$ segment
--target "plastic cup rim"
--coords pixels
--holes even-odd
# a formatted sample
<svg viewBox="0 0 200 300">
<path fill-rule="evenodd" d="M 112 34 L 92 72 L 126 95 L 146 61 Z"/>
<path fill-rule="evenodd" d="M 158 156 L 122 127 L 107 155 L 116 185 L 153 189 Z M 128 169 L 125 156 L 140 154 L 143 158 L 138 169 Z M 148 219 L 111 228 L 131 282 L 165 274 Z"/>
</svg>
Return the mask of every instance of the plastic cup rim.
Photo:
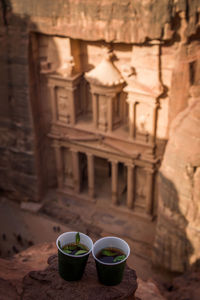
<svg viewBox="0 0 200 300">
<path fill-rule="evenodd" d="M 81 258 L 88 255 L 92 252 L 93 248 L 93 242 L 91 238 L 87 235 L 81 232 L 79 232 L 79 234 L 83 235 L 91 240 L 92 244 L 92 246 L 87 253 L 82 254 L 78 255 L 77 256 L 66 253 L 58 246 L 58 242 L 61 236 L 62 236 L 69 233 L 76 233 L 74 234 L 78 233 L 75 231 L 71 231 L 69 232 L 65 232 L 58 236 L 58 237 L 56 241 L 56 245 L 58 250 L 65 255 L 73 258 Z"/>
<path fill-rule="evenodd" d="M 103 265 L 105 265 L 114 266 L 122 263 L 126 261 L 130 254 L 130 248 L 127 242 L 124 240 L 118 237 L 112 236 L 106 236 L 108 237 L 104 237 L 99 239 L 93 244 L 92 251 L 93 258 L 99 263 Z M 95 244 L 99 241 L 105 239 L 110 239 L 108 238 L 112 238 L 120 240 L 127 245 L 128 249 L 128 253 L 124 259 L 118 262 L 112 263 L 106 263 L 101 261 L 95 256 L 94 251 Z"/>
</svg>

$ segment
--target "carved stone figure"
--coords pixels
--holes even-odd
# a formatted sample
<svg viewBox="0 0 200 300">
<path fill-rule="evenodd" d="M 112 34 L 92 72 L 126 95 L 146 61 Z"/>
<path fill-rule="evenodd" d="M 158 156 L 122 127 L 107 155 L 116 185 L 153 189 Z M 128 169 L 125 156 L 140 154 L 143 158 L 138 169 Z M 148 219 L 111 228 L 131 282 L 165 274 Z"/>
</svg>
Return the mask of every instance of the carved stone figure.
<svg viewBox="0 0 200 300">
<path fill-rule="evenodd" d="M 56 71 L 56 73 L 64 77 L 67 77 L 72 75 L 73 74 L 74 66 L 75 66 L 74 59 L 71 55 L 70 57 L 69 57 L 64 61 L 63 65 L 59 67 Z"/>
</svg>

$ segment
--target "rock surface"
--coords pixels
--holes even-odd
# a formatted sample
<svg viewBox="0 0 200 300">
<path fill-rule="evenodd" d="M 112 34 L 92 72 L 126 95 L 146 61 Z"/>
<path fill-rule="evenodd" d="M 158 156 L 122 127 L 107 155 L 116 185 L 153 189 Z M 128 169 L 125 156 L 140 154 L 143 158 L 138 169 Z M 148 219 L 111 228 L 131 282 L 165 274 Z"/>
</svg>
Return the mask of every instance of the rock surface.
<svg viewBox="0 0 200 300">
<path fill-rule="evenodd" d="M 56 252 L 55 245 L 53 244 L 45 244 L 32 247 L 14 257 L 12 260 L 0 259 L 0 286 L 1 298 L 2 300 L 15 299 L 25 299 L 29 300 L 34 299 L 68 299 L 72 300 L 83 299 L 132 299 L 135 291 L 137 289 L 136 274 L 133 270 L 126 266 L 123 282 L 119 285 L 114 287 L 106 287 L 98 283 L 95 264 L 91 256 L 85 270 L 82 280 L 78 282 L 66 282 L 59 276 L 58 271 L 57 255 L 50 255 Z M 50 265 L 46 267 L 46 259 L 50 256 L 47 263 Z M 38 270 L 45 269 L 41 271 L 36 271 Z"/>
<path fill-rule="evenodd" d="M 150 0 L 144 1 L 136 0 L 132 1 L 128 0 L 122 0 L 113 1 L 107 0 L 94 2 L 90 0 L 80 1 L 82 0 L 60 0 L 57 4 L 53 2 L 52 3 L 47 0 L 43 0 L 39 2 L 35 1 L 21 1 L 11 0 L 10 5 L 16 15 L 23 17 L 30 18 L 35 29 L 39 28 L 43 33 L 50 33 L 50 28 L 53 24 L 53 30 L 77 39 L 98 40 L 105 40 L 109 42 L 142 43 L 149 39 L 159 39 L 163 37 L 163 33 L 165 33 L 164 37 L 168 37 L 170 31 L 171 36 L 174 33 L 173 22 L 181 10 L 187 15 L 188 23 L 186 34 L 188 36 L 195 32 L 198 26 L 195 15 L 198 11 L 199 4 L 198 0 L 189 1 L 183 0 L 174 1 L 166 0 L 162 0 L 162 4 L 159 0 Z"/>
<path fill-rule="evenodd" d="M 171 287 L 171 292 L 167 293 L 166 294 L 167 299 L 172 300 L 183 300 L 187 299 L 194 300 L 199 300 L 200 298 L 200 288 L 199 284 L 200 280 L 200 271 L 195 271 L 197 272 L 187 273 L 175 279 L 174 279 L 173 283 Z"/>
<path fill-rule="evenodd" d="M 24 251 L 16 255 L 11 259 L 8 260 L 4 259 L 0 259 L 0 294 L 2 300 L 13 300 L 24 299 L 21 298 L 23 291 L 23 279 L 25 275 L 31 271 L 41 269 L 47 267 L 47 260 L 49 256 L 54 254 L 56 250 L 55 243 L 47 243 L 31 247 Z"/>
<path fill-rule="evenodd" d="M 156 283 L 152 280 L 144 281 L 140 279 L 138 279 L 138 288 L 136 291 L 136 299 L 147 300 L 166 300 L 166 297 L 163 295 L 161 293 L 158 288 Z"/>
<path fill-rule="evenodd" d="M 65 286 L 66 282 L 60 278 L 57 272 L 57 257 L 55 254 L 57 251 L 55 243 L 46 243 L 33 246 L 22 252 L 16 255 L 10 260 L 0 259 L 0 300 L 37 299 L 51 299 L 52 295 L 54 299 L 73 299 L 77 300 L 78 298 L 66 298 L 62 296 L 65 291 Z M 187 299 L 194 300 L 199 300 L 200 291 L 199 288 L 200 272 L 197 271 L 192 273 L 188 273 L 174 279 L 173 283 L 168 288 L 168 290 L 163 288 L 160 292 L 157 282 L 150 279 L 147 281 L 137 279 L 138 287 L 135 294 L 136 300 L 183 300 Z M 79 289 L 75 296 L 78 297 L 78 294 L 84 286 L 84 282 L 89 279 L 91 280 L 91 293 L 94 293 L 94 287 L 96 289 L 96 284 L 97 280 L 95 266 L 91 257 L 88 266 L 94 275 L 91 279 L 91 275 L 86 272 L 81 282 L 77 283 L 68 283 L 70 289 L 75 286 Z M 136 289 L 137 285 L 135 280 L 136 276 L 134 271 L 128 268 L 127 267 L 123 283 L 123 287 L 126 288 L 126 295 L 130 294 Z M 98 299 L 103 291 L 104 294 L 106 289 L 108 298 L 103 298 L 103 300 L 110 299 L 109 292 L 110 288 L 98 284 L 98 293 L 95 292 L 94 297 L 89 298 L 91 299 Z M 120 285 L 112 288 L 112 295 L 120 294 Z M 132 282 L 133 284 L 129 286 L 128 282 Z M 81 297 L 80 299 L 89 299 Z M 48 259 L 49 265 L 46 263 Z"/>
<path fill-rule="evenodd" d="M 58 271 L 58 266 L 57 255 L 53 255 L 48 260 L 49 266 L 43 271 L 33 271 L 26 275 L 23 281 L 24 288 L 23 291 L 23 299 L 31 300 L 37 298 L 42 300 L 49 299 L 68 299 L 72 300 L 83 299 L 87 300 L 92 299 L 111 299 L 128 299 L 132 299 L 135 291 L 137 287 L 135 271 L 132 270 L 126 266 L 123 280 L 120 285 L 112 287 L 107 287 L 103 285 L 99 284 L 97 277 L 95 263 L 91 256 L 88 261 L 86 267 L 83 277 L 80 281 L 74 282 L 69 282 L 65 281 L 59 276 Z"/>
<path fill-rule="evenodd" d="M 177 116 L 172 125 L 171 133 L 160 172 L 160 185 L 159 200 L 160 202 L 158 222 L 156 232 L 154 257 L 154 261 L 161 266 L 173 271 L 182 272 L 188 269 L 194 264 L 199 264 L 200 258 L 200 234 L 199 230 L 200 224 L 200 208 L 199 204 L 200 194 L 200 130 L 200 92 L 200 86 L 198 85 L 191 88 L 191 97 L 187 108 Z"/>
</svg>

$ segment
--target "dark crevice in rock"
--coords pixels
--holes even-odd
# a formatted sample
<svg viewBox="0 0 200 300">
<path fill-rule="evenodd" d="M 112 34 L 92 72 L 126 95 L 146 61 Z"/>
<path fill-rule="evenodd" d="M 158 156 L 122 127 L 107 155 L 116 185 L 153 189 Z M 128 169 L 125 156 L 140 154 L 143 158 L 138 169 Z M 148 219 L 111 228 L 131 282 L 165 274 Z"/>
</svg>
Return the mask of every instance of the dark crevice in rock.
<svg viewBox="0 0 200 300">
<path fill-rule="evenodd" d="M 188 0 L 186 0 L 186 20 L 189 21 L 189 5 Z"/>
<path fill-rule="evenodd" d="M 7 0 L 1 0 L 2 14 L 3 22 L 6 27 L 8 25 L 7 14 L 8 10 L 10 9 L 10 5 Z"/>
<path fill-rule="evenodd" d="M 192 34 L 188 39 L 188 43 L 190 43 L 197 40 L 200 40 L 200 26 L 196 31 L 196 33 Z"/>
<path fill-rule="evenodd" d="M 191 61 L 189 65 L 190 75 L 190 84 L 193 85 L 195 80 L 195 73 L 196 65 L 196 61 L 192 61 L 192 63 Z"/>
</svg>

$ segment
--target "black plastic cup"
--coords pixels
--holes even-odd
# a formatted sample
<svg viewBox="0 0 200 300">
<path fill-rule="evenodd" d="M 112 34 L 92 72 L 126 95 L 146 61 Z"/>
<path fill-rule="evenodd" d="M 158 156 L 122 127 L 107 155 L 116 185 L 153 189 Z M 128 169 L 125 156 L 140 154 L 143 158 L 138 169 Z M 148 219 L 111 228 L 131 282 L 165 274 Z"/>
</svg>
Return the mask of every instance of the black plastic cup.
<svg viewBox="0 0 200 300">
<path fill-rule="evenodd" d="M 93 247 L 92 252 L 93 256 L 95 260 L 98 277 L 99 281 L 103 284 L 109 286 L 120 284 L 123 278 L 124 270 L 126 263 L 126 261 L 130 253 L 130 249 L 128 244 L 123 240 L 119 238 L 115 237 L 105 237 L 96 241 Z M 115 263 L 105 263 L 99 260 L 96 256 L 103 248 L 116 248 L 122 251 L 126 256 L 123 260 Z"/>
<path fill-rule="evenodd" d="M 82 233 L 78 233 L 80 234 L 80 243 L 86 246 L 89 250 L 87 253 L 81 255 L 77 255 L 77 256 L 65 253 L 59 246 L 59 243 L 61 247 L 62 247 L 67 244 L 74 243 L 76 239 L 76 236 L 77 232 L 68 232 L 61 234 L 57 239 L 56 243 L 58 250 L 58 270 L 60 275 L 64 280 L 69 281 L 76 281 L 81 279 L 83 275 L 85 268 L 89 255 L 92 251 L 93 243 L 90 237 Z"/>
</svg>

